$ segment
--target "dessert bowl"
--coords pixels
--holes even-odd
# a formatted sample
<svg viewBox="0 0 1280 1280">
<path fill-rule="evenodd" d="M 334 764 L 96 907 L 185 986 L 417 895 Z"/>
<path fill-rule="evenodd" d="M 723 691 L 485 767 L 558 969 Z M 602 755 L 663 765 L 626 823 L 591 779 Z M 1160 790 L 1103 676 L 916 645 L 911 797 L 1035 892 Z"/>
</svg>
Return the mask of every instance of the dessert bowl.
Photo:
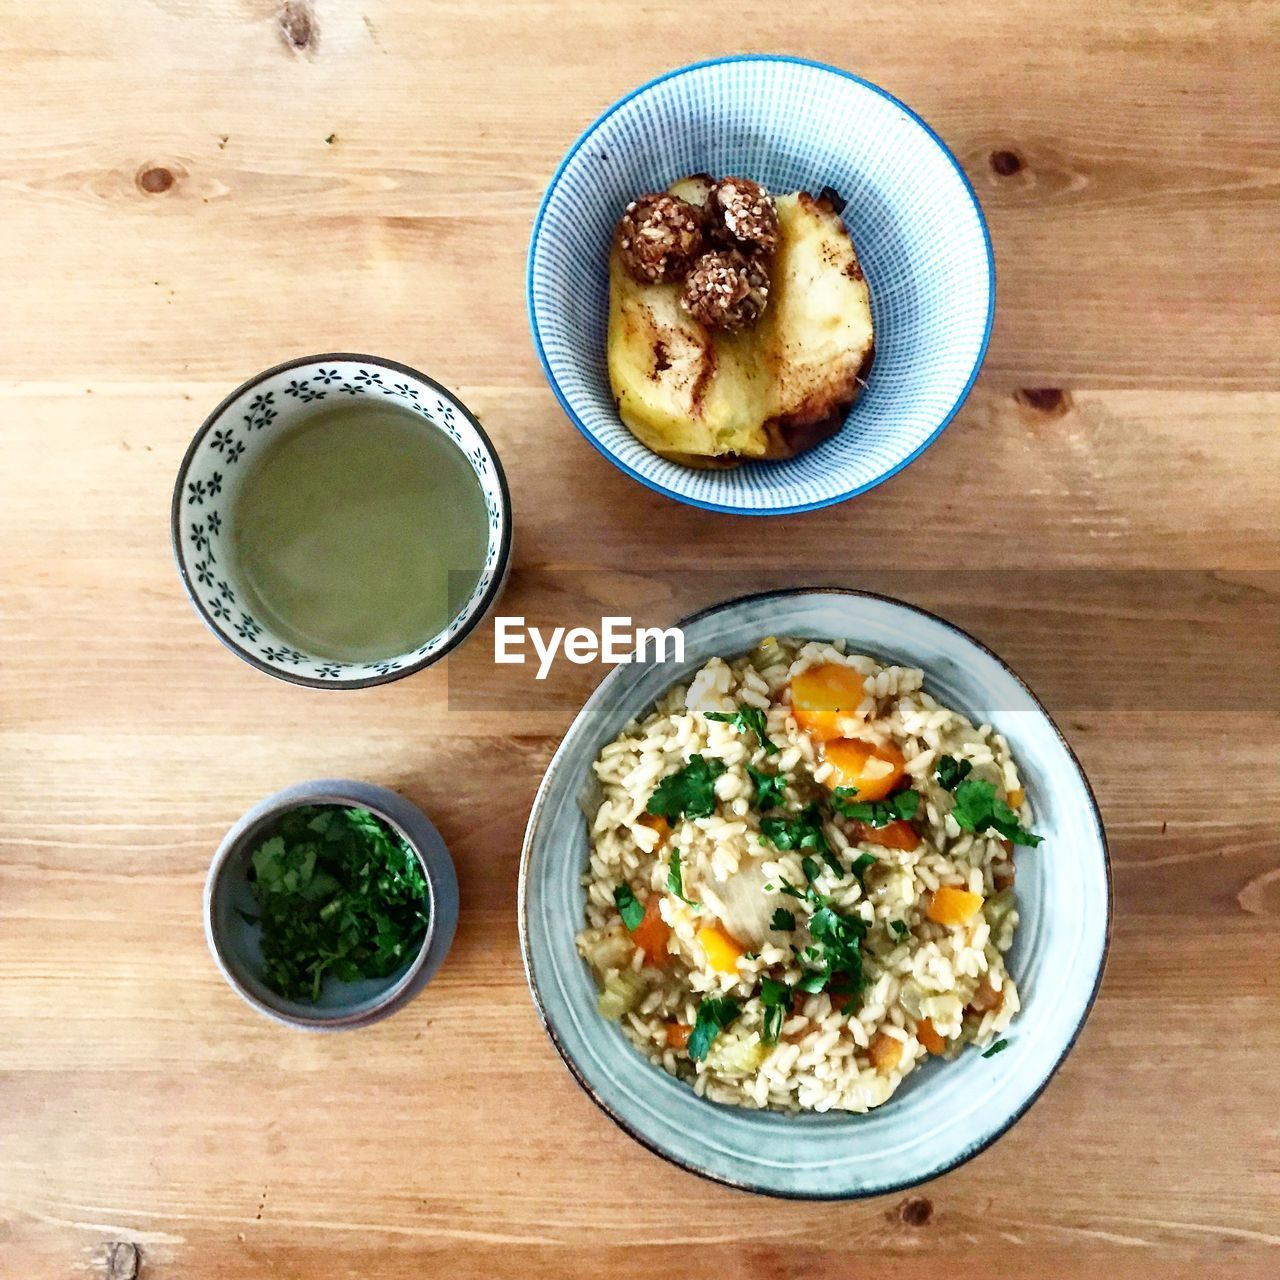
<svg viewBox="0 0 1280 1280">
<path fill-rule="evenodd" d="M 539 789 L 527 827 L 520 876 L 520 929 L 527 976 L 544 1028 L 573 1075 L 598 1105 L 644 1146 L 693 1172 L 749 1190 L 796 1198 L 835 1199 L 886 1193 L 937 1176 L 977 1154 L 999 1137 L 1030 1107 L 1068 1054 L 1092 1005 L 1102 976 L 1109 934 L 1110 876 L 1104 829 L 1091 790 L 1069 746 L 1029 689 L 990 651 L 948 622 L 898 601 L 858 592 L 794 590 L 747 597 L 711 608 L 684 621 L 685 653 L 681 663 L 644 662 L 619 667 L 602 682 L 569 728 Z M 649 1060 L 598 1009 L 597 982 L 575 943 L 585 914 L 590 822 L 595 817 L 592 763 L 630 722 L 641 719 L 667 691 L 713 658 L 749 652 L 765 636 L 847 640 L 850 651 L 924 671 L 924 692 L 1004 736 L 1017 762 L 1043 845 L 1020 854 L 1017 877 L 1018 929 L 1005 960 L 1021 994 L 1021 1008 L 999 1053 L 986 1058 L 976 1047 L 917 1066 L 888 1100 L 866 1114 L 753 1110 L 708 1100 Z"/>
<path fill-rule="evenodd" d="M 534 342 L 547 379 L 568 416 L 591 444 L 632 477 L 669 497 L 709 509 L 756 516 L 796 512 L 840 502 L 887 479 L 923 451 L 958 411 L 975 379 L 987 346 L 994 310 L 994 265 L 989 237 L 975 194 L 957 161 L 923 120 L 886 92 L 849 72 L 796 58 L 747 54 L 683 67 L 644 85 L 608 109 L 575 143 L 552 178 L 534 223 L 528 260 L 527 299 Z M 775 193 L 831 190 L 844 202 L 843 217 L 870 289 L 876 348 L 868 383 L 835 436 L 798 457 L 713 471 L 695 469 L 653 454 L 620 421 L 606 359 L 610 249 L 617 219 L 629 201 L 693 174 L 747 176 Z"/>
<path fill-rule="evenodd" d="M 509 494 L 499 457 L 477 420 L 458 398 L 438 383 L 406 365 L 368 355 L 339 353 L 295 359 L 267 370 L 242 384 L 214 409 L 194 437 L 179 468 L 171 505 L 171 541 L 181 580 L 195 609 L 217 638 L 245 662 L 277 678 L 309 687 L 356 689 L 399 679 L 439 661 L 479 625 L 500 595 L 509 563 L 513 522 Z M 477 481 L 485 528 L 483 561 L 447 624 L 434 634 L 420 636 L 412 649 L 352 662 L 309 651 L 274 632 L 271 619 L 253 605 L 236 549 L 234 526 L 237 496 L 248 473 L 282 436 L 337 405 L 358 404 L 388 405 L 404 411 L 453 450 Z"/>
</svg>

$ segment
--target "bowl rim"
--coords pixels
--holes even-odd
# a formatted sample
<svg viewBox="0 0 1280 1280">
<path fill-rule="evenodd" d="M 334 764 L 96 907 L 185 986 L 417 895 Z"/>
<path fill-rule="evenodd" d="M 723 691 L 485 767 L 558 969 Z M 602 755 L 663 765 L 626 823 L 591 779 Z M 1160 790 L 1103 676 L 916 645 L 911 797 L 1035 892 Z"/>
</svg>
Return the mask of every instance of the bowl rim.
<svg viewBox="0 0 1280 1280">
<path fill-rule="evenodd" d="M 170 537 L 172 554 L 185 592 L 204 624 L 228 650 L 256 669 L 282 681 L 307 688 L 346 691 L 387 684 L 419 672 L 441 660 L 460 645 L 485 619 L 504 587 L 512 550 L 513 520 L 509 486 L 498 453 L 478 419 L 452 390 L 414 367 L 392 359 L 363 353 L 341 351 L 320 353 L 289 359 L 255 374 L 231 390 L 206 417 L 185 450 L 176 475 L 170 509 Z M 221 631 L 216 625 L 196 591 L 183 556 L 181 540 L 182 495 L 185 479 L 199 446 L 234 401 L 268 379 L 294 368 L 328 361 L 365 363 L 402 373 L 432 388 L 452 403 L 476 433 L 493 468 L 502 498 L 502 525 L 492 581 L 464 625 L 440 650 L 387 673 L 350 678 L 323 679 L 281 669 L 268 664 Z"/>
<path fill-rule="evenodd" d="M 858 589 L 823 586 L 802 586 L 747 593 L 697 610 L 682 617 L 676 625 L 682 628 L 722 611 L 750 602 L 783 599 L 800 595 L 825 594 L 871 599 L 905 609 L 943 626 L 996 662 L 1023 690 L 1074 764 L 1084 787 L 1103 858 L 1106 915 L 1097 972 L 1078 1021 L 1056 1059 L 1027 1099 L 988 1134 L 947 1162 L 911 1178 L 893 1180 L 854 1191 L 819 1192 L 784 1190 L 714 1173 L 659 1146 L 616 1111 L 595 1091 L 551 1026 L 533 974 L 529 944 L 526 889 L 533 838 L 553 775 L 589 708 L 604 697 L 612 685 L 625 677 L 626 667 L 617 667 L 601 680 L 565 730 L 534 797 L 522 844 L 518 881 L 517 921 L 522 963 L 536 1013 L 543 1030 L 580 1089 L 629 1137 L 668 1163 L 713 1182 L 777 1199 L 824 1202 L 861 1200 L 905 1190 L 939 1178 L 975 1158 L 1004 1136 L 1038 1101 L 1075 1046 L 1099 996 L 1109 955 L 1114 911 L 1113 871 L 1105 827 L 1093 787 L 1072 746 L 1027 682 L 984 643 L 951 621 L 919 606 L 882 593 Z"/>
<path fill-rule="evenodd" d="M 957 158 L 935 130 L 915 110 L 877 84 L 843 68 L 797 55 L 741 53 L 704 59 L 669 70 L 637 86 L 603 111 L 582 131 L 558 165 L 544 193 L 533 222 L 526 264 L 526 303 L 535 349 L 546 379 L 567 417 L 590 444 L 621 471 L 651 490 L 679 502 L 709 511 L 756 517 L 797 514 L 839 504 L 884 483 L 906 467 L 934 443 L 964 405 L 983 365 L 993 329 L 996 299 L 996 263 L 989 229 L 977 193 Z M 982 235 L 987 264 L 988 288 L 986 326 L 970 372 L 954 403 L 923 442 L 879 476 L 841 493 L 809 502 L 767 507 L 747 507 L 728 502 L 713 502 L 687 495 L 639 473 L 599 441 L 570 404 L 551 367 L 542 342 L 534 296 L 534 265 L 546 210 L 566 168 L 603 123 L 632 100 L 668 80 L 716 66 L 741 62 L 787 63 L 829 73 L 858 84 L 890 102 L 925 132 L 952 166 L 972 204 Z"/>
<path fill-rule="evenodd" d="M 385 801 L 390 796 L 411 806 L 439 838 L 427 815 L 402 796 L 374 784 L 342 779 L 321 779 L 290 785 L 263 798 L 244 813 L 226 832 L 212 857 L 203 888 L 202 912 L 206 943 L 222 976 L 236 993 L 253 1008 L 279 1024 L 310 1031 L 339 1031 L 363 1027 L 396 1011 L 413 994 L 420 975 L 429 964 L 437 937 L 449 934 L 437 932 L 441 896 L 434 871 L 416 837 L 388 811 Z M 325 807 L 364 808 L 393 829 L 413 852 L 423 872 L 428 906 L 427 930 L 409 968 L 385 991 L 354 1009 L 328 1016 L 303 1016 L 261 998 L 243 982 L 224 947 L 221 933 L 215 926 L 215 901 L 231 870 L 232 858 L 263 833 L 264 828 L 293 810 L 313 805 Z"/>
</svg>

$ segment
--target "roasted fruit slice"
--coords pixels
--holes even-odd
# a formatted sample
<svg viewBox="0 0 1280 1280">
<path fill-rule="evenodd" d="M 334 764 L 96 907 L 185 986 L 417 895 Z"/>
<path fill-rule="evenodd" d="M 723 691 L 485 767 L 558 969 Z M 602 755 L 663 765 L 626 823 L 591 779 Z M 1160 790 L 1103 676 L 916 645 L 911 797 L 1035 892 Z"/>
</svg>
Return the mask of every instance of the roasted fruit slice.
<svg viewBox="0 0 1280 1280">
<path fill-rule="evenodd" d="M 811 447 L 837 430 L 863 384 L 875 348 L 869 294 L 853 246 L 840 218 L 827 203 L 801 193 L 778 198 L 779 244 L 770 266 L 771 284 L 768 305 L 758 324 L 740 332 L 708 331 L 692 319 L 680 305 L 680 284 L 642 284 L 624 269 L 616 248 L 612 259 L 608 359 L 610 377 L 622 420 L 641 442 L 661 455 L 694 466 L 733 466 L 744 460 L 786 458 Z M 696 205 L 704 204 L 711 180 L 696 176 L 673 185 L 671 192 Z"/>
</svg>

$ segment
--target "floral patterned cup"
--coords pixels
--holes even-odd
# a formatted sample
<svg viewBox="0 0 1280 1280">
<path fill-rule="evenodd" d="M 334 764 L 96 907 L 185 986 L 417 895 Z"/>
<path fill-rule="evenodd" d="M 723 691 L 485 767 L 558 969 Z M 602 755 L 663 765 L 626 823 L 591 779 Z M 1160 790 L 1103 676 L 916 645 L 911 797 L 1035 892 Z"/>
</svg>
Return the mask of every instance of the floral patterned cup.
<svg viewBox="0 0 1280 1280">
<path fill-rule="evenodd" d="M 509 493 L 499 459 L 478 421 L 456 397 L 427 376 L 397 362 L 358 354 L 338 353 L 294 360 L 265 371 L 240 386 L 215 409 L 193 438 L 179 470 L 172 501 L 171 532 L 178 571 L 195 608 L 220 641 L 248 663 L 284 681 L 319 688 L 358 688 L 389 682 L 431 665 L 463 641 L 495 604 L 504 582 L 510 557 L 512 522 Z M 367 662 L 339 662 L 292 648 L 249 610 L 239 583 L 229 525 L 237 489 L 256 458 L 275 437 L 343 397 L 379 398 L 408 409 L 421 417 L 423 429 L 445 434 L 467 460 L 484 494 L 488 523 L 487 554 L 475 588 L 444 630 L 427 638 L 414 650 Z"/>
</svg>

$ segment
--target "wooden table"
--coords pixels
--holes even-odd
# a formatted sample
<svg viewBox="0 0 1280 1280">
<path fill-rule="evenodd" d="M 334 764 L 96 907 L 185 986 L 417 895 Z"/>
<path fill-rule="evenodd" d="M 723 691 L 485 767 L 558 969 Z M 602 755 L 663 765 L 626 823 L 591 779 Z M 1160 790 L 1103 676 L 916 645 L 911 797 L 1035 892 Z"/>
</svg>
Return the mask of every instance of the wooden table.
<svg viewBox="0 0 1280 1280">
<path fill-rule="evenodd" d="M 996 2 L 841 6 L 810 0 L 687 4 L 253 0 L 9 1 L 0 6 L 0 277 L 3 289 L 0 611 L 0 1276 L 14 1278 L 426 1277 L 1259 1277 L 1280 1275 L 1280 715 L 1280 431 L 1280 68 L 1275 4 Z M 934 1184 L 877 1201 L 822 1207 L 753 1199 L 679 1172 L 632 1143 L 579 1093 L 539 1029 L 519 967 L 515 907 L 519 841 L 531 796 L 555 743 L 599 671 L 491 668 L 483 634 L 451 665 L 369 693 L 330 696 L 269 681 L 218 647 L 182 595 L 168 549 L 168 493 L 181 452 L 206 411 L 241 378 L 288 356 L 333 348 L 381 352 L 431 371 L 478 410 L 507 463 L 519 525 L 508 611 L 569 625 L 624 611 L 650 623 L 749 589 L 804 580 L 875 586 L 941 610 L 994 646 L 1040 691 L 1076 746 L 1101 798 L 1115 858 L 1115 939 L 1102 996 L 1072 1057 L 1030 1114 L 988 1153 Z M 554 165 L 583 124 L 628 88 L 673 64 L 734 48 L 795 51 L 851 66 L 919 108 L 961 157 L 986 207 L 999 261 L 999 315 L 983 378 L 952 429 L 916 464 L 876 491 L 824 512 L 767 522 L 715 517 L 657 498 L 618 473 L 568 426 L 540 375 L 527 334 L 522 277 L 529 221 Z M 243 1006 L 216 973 L 200 931 L 201 880 L 218 837 L 249 804 L 278 785 L 338 773 L 396 785 L 431 813 L 455 853 L 465 905 L 455 948 L 441 976 L 413 1006 L 375 1029 L 327 1038 L 285 1033 Z"/>
</svg>

